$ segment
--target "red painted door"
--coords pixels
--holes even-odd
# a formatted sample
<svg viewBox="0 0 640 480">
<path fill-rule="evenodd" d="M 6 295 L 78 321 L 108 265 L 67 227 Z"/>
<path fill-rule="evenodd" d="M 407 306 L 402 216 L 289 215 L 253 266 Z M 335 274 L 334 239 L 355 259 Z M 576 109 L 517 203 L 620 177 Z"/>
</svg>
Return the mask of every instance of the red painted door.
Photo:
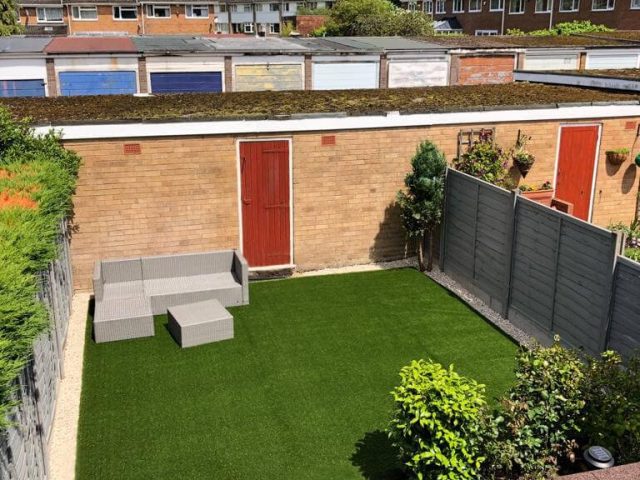
<svg viewBox="0 0 640 480">
<path fill-rule="evenodd" d="M 251 267 L 286 265 L 291 263 L 290 252 L 290 200 L 289 177 L 289 141 L 257 141 L 240 143 L 243 254 Z"/>
<path fill-rule="evenodd" d="M 598 146 L 599 126 L 569 126 L 561 128 L 561 133 L 555 195 L 558 199 L 574 204 L 573 215 L 584 220 L 589 220 L 589 215 L 596 155 Z"/>
</svg>

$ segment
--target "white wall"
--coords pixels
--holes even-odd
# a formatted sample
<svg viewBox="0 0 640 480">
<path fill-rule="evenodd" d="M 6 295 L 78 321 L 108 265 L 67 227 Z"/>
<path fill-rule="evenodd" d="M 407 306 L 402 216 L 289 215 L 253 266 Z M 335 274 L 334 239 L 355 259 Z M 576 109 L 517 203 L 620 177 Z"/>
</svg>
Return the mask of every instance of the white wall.
<svg viewBox="0 0 640 480">
<path fill-rule="evenodd" d="M 0 60 L 0 80 L 34 80 L 41 79 L 46 82 L 46 66 L 45 59 L 19 59 L 5 58 Z"/>
<path fill-rule="evenodd" d="M 446 56 L 428 58 L 422 57 L 418 57 L 412 58 L 408 57 L 390 58 L 388 65 L 388 85 L 390 88 L 432 86 L 444 86 L 448 84 L 449 74 L 449 62 Z"/>
<path fill-rule="evenodd" d="M 100 56 L 91 55 L 93 56 L 63 57 L 57 57 L 55 60 L 55 68 L 57 72 L 64 71 L 100 71 L 119 70 L 138 71 L 138 61 L 137 57 L 122 57 Z"/>
</svg>

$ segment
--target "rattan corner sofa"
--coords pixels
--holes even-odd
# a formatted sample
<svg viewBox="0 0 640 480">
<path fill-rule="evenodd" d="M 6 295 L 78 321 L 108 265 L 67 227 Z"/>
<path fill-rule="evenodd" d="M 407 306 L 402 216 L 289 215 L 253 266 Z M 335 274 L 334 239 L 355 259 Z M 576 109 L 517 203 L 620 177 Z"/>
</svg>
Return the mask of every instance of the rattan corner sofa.
<svg viewBox="0 0 640 480">
<path fill-rule="evenodd" d="M 232 250 L 213 252 L 145 257 L 117 260 L 104 260 L 96 262 L 93 278 L 95 308 L 93 321 L 95 342 L 99 343 L 154 335 L 154 315 L 166 314 L 169 307 L 216 299 L 224 306 L 244 305 L 249 303 L 248 276 L 248 264 L 239 252 Z"/>
</svg>

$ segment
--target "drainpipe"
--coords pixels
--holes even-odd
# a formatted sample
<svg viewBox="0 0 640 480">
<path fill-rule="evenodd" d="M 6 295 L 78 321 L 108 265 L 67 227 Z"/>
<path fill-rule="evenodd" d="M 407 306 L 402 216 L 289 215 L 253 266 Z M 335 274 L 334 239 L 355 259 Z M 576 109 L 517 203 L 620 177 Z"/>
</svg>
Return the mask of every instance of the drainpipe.
<svg viewBox="0 0 640 480">
<path fill-rule="evenodd" d="M 253 19 L 254 36 L 258 37 L 259 36 L 257 18 L 256 5 L 255 3 L 251 3 L 251 7 Z M 265 35 L 266 37 L 266 33 L 265 31 Z"/>
<path fill-rule="evenodd" d="M 505 33 L 505 18 L 506 4 L 506 0 L 503 0 L 503 5 L 501 19 L 501 35 L 504 35 Z"/>
<path fill-rule="evenodd" d="M 551 7 L 549 23 L 549 29 L 550 31 L 553 27 L 553 22 L 554 4 L 554 0 L 551 0 Z"/>
<path fill-rule="evenodd" d="M 145 33 L 145 9 L 146 5 L 142 3 L 140 5 L 140 17 L 142 20 L 141 27 L 142 25 L 142 35 L 146 34 Z"/>
<path fill-rule="evenodd" d="M 71 7 L 68 3 L 66 6 L 67 14 L 68 22 L 67 20 L 68 30 L 68 35 L 70 35 L 72 34 L 72 30 L 71 26 L 72 22 Z"/>
</svg>

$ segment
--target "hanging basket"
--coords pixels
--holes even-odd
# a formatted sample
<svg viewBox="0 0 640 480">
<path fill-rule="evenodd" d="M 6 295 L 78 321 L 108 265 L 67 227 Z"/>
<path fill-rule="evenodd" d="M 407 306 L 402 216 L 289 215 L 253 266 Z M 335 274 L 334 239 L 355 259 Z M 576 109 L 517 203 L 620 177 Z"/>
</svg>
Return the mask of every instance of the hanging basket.
<svg viewBox="0 0 640 480">
<path fill-rule="evenodd" d="M 524 179 L 532 167 L 535 160 L 531 154 L 525 153 L 527 154 L 522 154 L 514 157 L 514 164 L 520 172 Z"/>
<path fill-rule="evenodd" d="M 607 151 L 606 154 L 607 161 L 613 165 L 620 165 L 627 161 L 628 157 L 629 157 L 629 153 L 625 152 Z"/>
</svg>

